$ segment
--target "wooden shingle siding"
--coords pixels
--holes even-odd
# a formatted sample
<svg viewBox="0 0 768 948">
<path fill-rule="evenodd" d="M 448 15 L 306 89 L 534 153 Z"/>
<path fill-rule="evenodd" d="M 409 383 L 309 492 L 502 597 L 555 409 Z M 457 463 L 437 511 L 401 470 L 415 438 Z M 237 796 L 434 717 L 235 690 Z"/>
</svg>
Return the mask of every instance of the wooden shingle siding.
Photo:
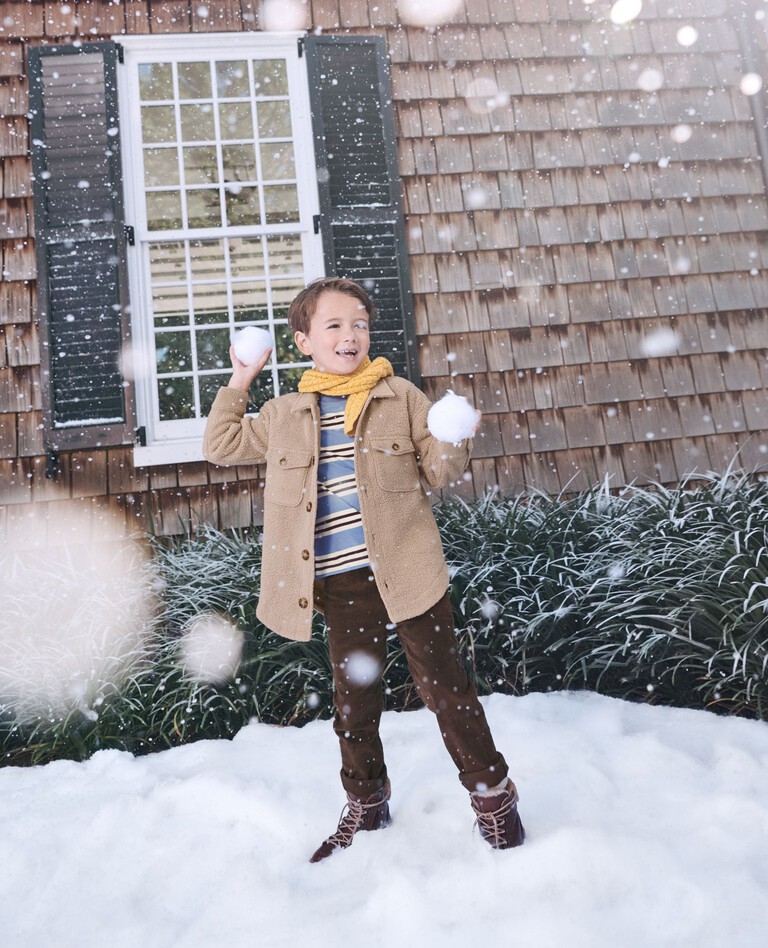
<svg viewBox="0 0 768 948">
<path fill-rule="evenodd" d="M 733 460 L 760 471 L 768 468 L 768 201 L 752 105 L 738 87 L 746 68 L 732 0 L 671 0 L 645 3 L 638 19 L 623 27 L 609 22 L 610 0 L 467 0 L 453 22 L 429 30 L 399 22 L 397 0 L 311 0 L 306 5 L 306 28 L 328 33 L 384 36 L 390 57 L 419 367 L 427 395 L 438 399 L 449 387 L 483 408 L 484 419 L 467 477 L 456 489 L 466 498 L 496 484 L 503 490 L 572 490 L 608 479 L 613 487 L 656 480 L 672 483 L 694 471 L 722 470 Z M 5 2 L 0 50 L 0 503 L 0 530 L 37 504 L 61 505 L 67 497 L 95 526 L 110 512 L 131 526 L 170 534 L 212 521 L 224 526 L 261 521 L 263 471 L 195 463 L 134 469 L 131 447 L 61 452 L 55 479 L 46 479 L 41 427 L 40 343 L 35 323 L 35 223 L 32 211 L 26 44 L 98 41 L 120 33 L 180 34 L 262 29 L 262 7 L 254 0 L 152 0 L 49 3 Z M 749 19 L 749 33 L 761 62 L 768 51 L 762 22 Z M 681 25 L 696 28 L 697 42 L 684 48 L 676 38 Z M 642 75 L 660 87 L 649 93 L 638 86 Z"/>
</svg>

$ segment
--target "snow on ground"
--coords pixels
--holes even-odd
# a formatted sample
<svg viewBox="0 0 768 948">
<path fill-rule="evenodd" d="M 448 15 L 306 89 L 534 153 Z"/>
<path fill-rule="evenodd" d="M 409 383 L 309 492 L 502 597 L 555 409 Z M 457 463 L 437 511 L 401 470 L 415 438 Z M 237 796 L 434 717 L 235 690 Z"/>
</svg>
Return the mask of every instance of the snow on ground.
<svg viewBox="0 0 768 948">
<path fill-rule="evenodd" d="M 342 803 L 335 738 L 327 721 L 296 730 L 251 724 L 232 741 L 202 742 L 136 760 L 126 753 L 105 750 L 86 763 L 58 762 L 36 769 L 0 769 L 0 943 L 6 948 L 192 948 L 276 946 L 495 946 L 594 948 L 763 946 L 768 915 L 768 730 L 764 724 L 692 711 L 640 706 L 589 694 L 484 698 L 491 726 L 517 780 L 528 840 L 522 850 L 492 851 L 472 828 L 472 812 L 428 711 L 384 714 L 382 729 L 393 786 L 392 827 L 358 836 L 352 848 L 314 866 L 306 861 L 316 846 L 335 827 Z"/>
</svg>

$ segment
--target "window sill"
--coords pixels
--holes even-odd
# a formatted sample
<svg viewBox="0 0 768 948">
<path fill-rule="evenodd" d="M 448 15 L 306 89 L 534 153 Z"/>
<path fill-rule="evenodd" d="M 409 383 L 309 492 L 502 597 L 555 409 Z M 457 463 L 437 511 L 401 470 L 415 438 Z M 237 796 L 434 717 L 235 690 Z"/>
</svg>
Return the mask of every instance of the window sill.
<svg viewBox="0 0 768 948">
<path fill-rule="evenodd" d="M 186 441 L 176 441 L 145 446 L 135 446 L 133 457 L 135 467 L 146 467 L 171 464 L 179 464 L 203 461 L 202 444 L 202 438 Z"/>
</svg>

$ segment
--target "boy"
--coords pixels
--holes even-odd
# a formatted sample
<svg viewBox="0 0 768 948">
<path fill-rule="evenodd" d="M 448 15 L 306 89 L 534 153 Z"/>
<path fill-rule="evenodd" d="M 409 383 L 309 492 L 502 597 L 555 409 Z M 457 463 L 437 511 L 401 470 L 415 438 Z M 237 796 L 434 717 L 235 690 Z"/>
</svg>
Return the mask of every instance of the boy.
<svg viewBox="0 0 768 948">
<path fill-rule="evenodd" d="M 367 358 L 375 306 L 361 286 L 347 279 L 323 278 L 311 282 L 292 302 L 287 315 L 298 349 L 315 363 L 299 382 L 299 391 L 266 402 L 257 418 L 244 418 L 248 389 L 270 358 L 269 350 L 254 366 L 241 363 L 230 349 L 234 373 L 227 387 L 220 390 L 210 411 L 204 438 L 204 457 L 217 464 L 266 464 L 262 575 L 257 617 L 269 628 L 290 639 L 310 639 L 313 604 L 325 614 L 334 677 L 335 729 L 341 748 L 341 780 L 348 799 L 336 832 L 323 842 L 310 859 L 314 863 L 350 845 L 356 832 L 388 826 L 390 788 L 378 731 L 383 701 L 381 684 L 388 629 L 396 629 L 422 700 L 438 719 L 443 740 L 470 798 L 482 836 L 496 849 L 521 845 L 525 834 L 517 812 L 517 793 L 502 755 L 496 750 L 481 705 L 459 659 L 448 594 L 449 577 L 435 520 L 420 477 L 436 488 L 458 480 L 470 459 L 471 440 L 454 445 L 437 441 L 427 429 L 428 398 L 410 382 L 394 376 L 388 360 Z"/>
</svg>

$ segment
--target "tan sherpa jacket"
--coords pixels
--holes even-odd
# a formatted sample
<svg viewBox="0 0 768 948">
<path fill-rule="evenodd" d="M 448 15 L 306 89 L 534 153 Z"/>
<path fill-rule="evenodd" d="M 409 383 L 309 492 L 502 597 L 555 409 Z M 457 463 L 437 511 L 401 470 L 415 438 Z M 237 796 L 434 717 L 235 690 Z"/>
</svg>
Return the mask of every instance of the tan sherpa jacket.
<svg viewBox="0 0 768 948">
<path fill-rule="evenodd" d="M 471 440 L 456 446 L 437 441 L 427 430 L 427 415 L 432 403 L 411 383 L 397 376 L 379 380 L 370 393 L 356 426 L 355 463 L 366 545 L 377 586 L 391 621 L 395 624 L 428 611 L 446 591 L 449 579 L 440 538 L 427 494 L 422 487 L 420 474 L 431 487 L 451 486 L 461 477 L 470 457 Z M 322 610 L 321 584 L 314 584 L 314 541 L 318 459 L 320 447 L 320 418 L 317 394 L 291 393 L 265 403 L 257 417 L 244 417 L 247 396 L 236 389 L 221 388 L 210 411 L 204 437 L 204 455 L 211 462 L 226 465 L 266 463 L 263 552 L 258 618 L 269 628 L 289 639 L 309 640 L 314 606 Z"/>
</svg>

